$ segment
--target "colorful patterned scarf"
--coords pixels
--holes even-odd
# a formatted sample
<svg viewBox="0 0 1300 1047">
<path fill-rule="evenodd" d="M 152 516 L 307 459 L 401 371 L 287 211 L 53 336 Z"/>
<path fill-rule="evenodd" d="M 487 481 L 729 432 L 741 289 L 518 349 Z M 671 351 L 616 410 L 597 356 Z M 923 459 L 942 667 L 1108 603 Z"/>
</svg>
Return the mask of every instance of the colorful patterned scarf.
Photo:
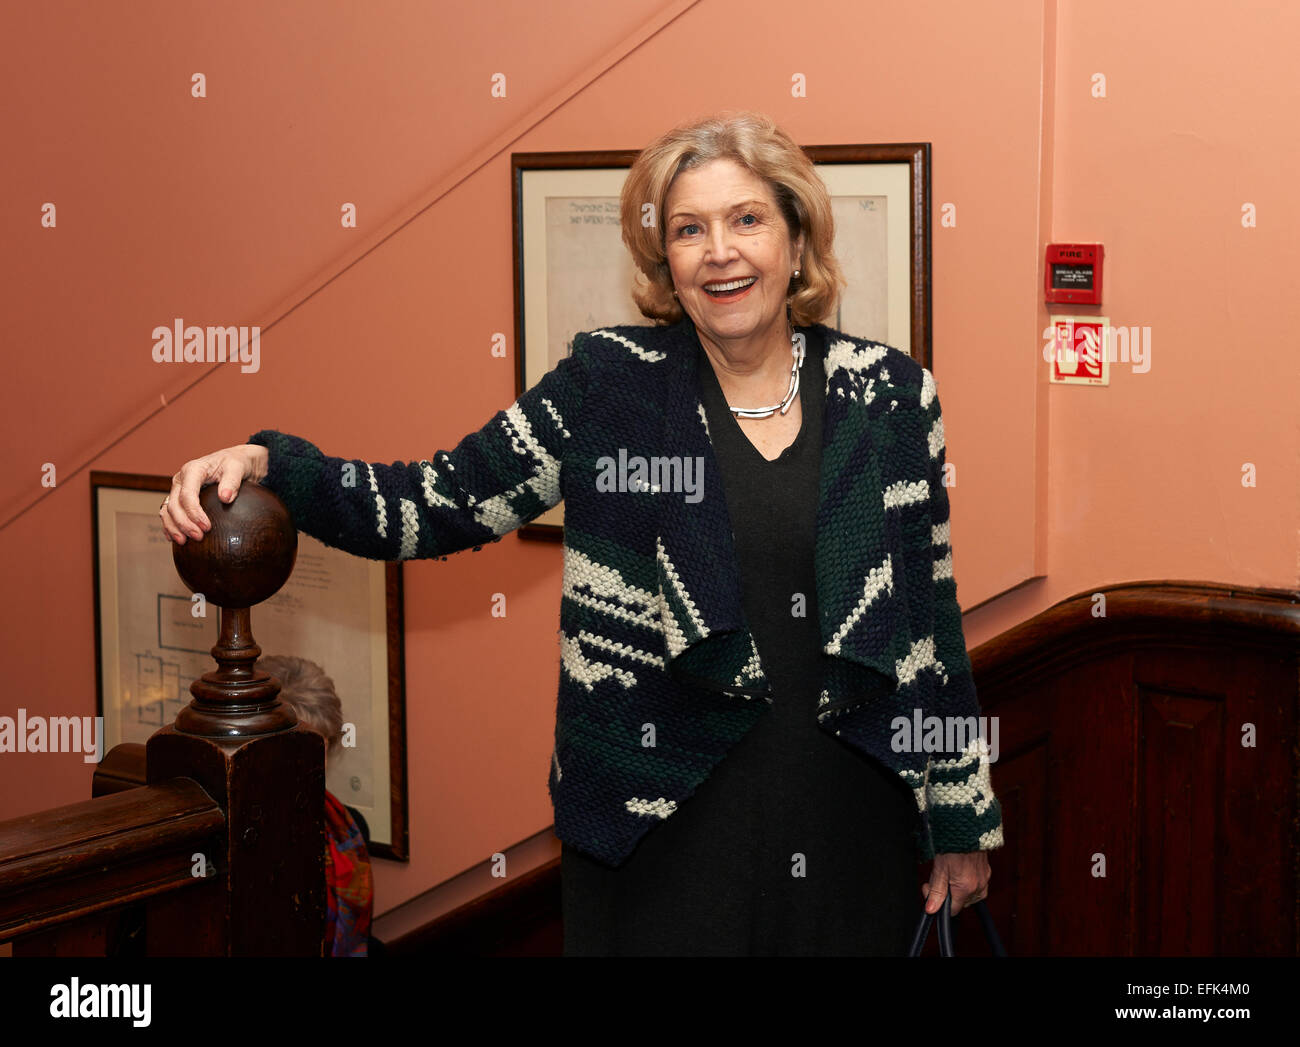
<svg viewBox="0 0 1300 1047">
<path fill-rule="evenodd" d="M 366 956 L 373 907 L 373 883 L 369 854 L 363 837 L 355 821 L 340 801 L 327 790 L 325 796 L 327 903 L 326 942 L 328 956 Z"/>
</svg>

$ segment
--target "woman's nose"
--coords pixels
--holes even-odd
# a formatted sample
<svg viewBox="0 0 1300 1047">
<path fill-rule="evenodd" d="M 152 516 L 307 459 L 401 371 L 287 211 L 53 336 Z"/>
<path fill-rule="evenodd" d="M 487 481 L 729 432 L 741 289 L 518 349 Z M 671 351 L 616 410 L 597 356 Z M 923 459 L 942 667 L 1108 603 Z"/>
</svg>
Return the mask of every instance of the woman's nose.
<svg viewBox="0 0 1300 1047">
<path fill-rule="evenodd" d="M 729 230 L 722 224 L 715 224 L 708 236 L 706 242 L 706 250 L 707 260 L 724 262 L 729 260 L 734 248 Z"/>
</svg>

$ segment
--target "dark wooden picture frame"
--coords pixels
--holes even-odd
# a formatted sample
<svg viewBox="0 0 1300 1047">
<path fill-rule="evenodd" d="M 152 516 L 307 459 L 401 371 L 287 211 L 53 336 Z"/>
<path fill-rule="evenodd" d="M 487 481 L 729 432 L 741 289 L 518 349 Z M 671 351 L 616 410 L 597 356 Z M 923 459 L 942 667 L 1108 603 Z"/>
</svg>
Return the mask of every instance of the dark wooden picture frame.
<svg viewBox="0 0 1300 1047">
<path fill-rule="evenodd" d="M 372 841 L 368 848 L 370 855 L 400 861 L 409 861 L 409 802 L 407 772 L 404 660 L 403 589 L 401 563 L 384 563 L 386 678 L 386 703 L 388 768 L 389 841 Z M 101 492 L 111 490 L 153 493 L 146 506 L 142 501 L 142 508 L 155 510 L 172 487 L 171 478 L 152 475 L 93 471 L 90 475 L 90 502 L 92 529 L 92 582 L 93 586 L 97 715 L 105 716 L 105 624 L 101 612 L 105 595 L 102 584 L 106 565 L 101 562 Z M 214 643 L 216 632 L 216 614 L 210 616 Z M 256 608 L 253 619 L 254 638 L 258 636 Z M 159 525 L 158 534 L 166 542 Z"/>
<path fill-rule="evenodd" d="M 909 247 L 906 260 L 909 354 L 929 369 L 932 365 L 931 210 L 931 143 L 893 143 L 809 146 L 803 149 L 825 177 L 849 165 L 890 165 L 899 169 L 906 165 Z M 512 153 L 511 164 L 516 380 L 516 395 L 522 394 L 545 373 L 528 355 L 528 328 L 537 326 L 528 309 L 526 277 L 530 264 L 526 248 L 525 179 L 532 172 L 588 173 L 604 170 L 629 168 L 638 154 L 636 150 Z M 563 526 L 548 521 L 528 523 L 517 530 L 522 539 L 563 541 Z M 543 516 L 559 512 L 558 506 Z"/>
</svg>

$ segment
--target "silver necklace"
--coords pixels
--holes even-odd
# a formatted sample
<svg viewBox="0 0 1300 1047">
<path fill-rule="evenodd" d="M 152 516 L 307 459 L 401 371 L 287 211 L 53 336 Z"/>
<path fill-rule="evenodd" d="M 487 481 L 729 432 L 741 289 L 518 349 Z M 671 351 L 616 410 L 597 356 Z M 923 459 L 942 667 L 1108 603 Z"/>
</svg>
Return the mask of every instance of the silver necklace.
<svg viewBox="0 0 1300 1047">
<path fill-rule="evenodd" d="M 789 389 L 787 395 L 780 404 L 767 408 L 750 409 L 730 407 L 731 412 L 738 417 L 751 418 L 766 418 L 778 412 L 783 415 L 787 413 L 794 400 L 799 388 L 800 373 L 805 353 L 804 339 L 796 335 L 792 329 L 791 336 L 791 348 L 794 359 L 792 364 Z"/>
</svg>

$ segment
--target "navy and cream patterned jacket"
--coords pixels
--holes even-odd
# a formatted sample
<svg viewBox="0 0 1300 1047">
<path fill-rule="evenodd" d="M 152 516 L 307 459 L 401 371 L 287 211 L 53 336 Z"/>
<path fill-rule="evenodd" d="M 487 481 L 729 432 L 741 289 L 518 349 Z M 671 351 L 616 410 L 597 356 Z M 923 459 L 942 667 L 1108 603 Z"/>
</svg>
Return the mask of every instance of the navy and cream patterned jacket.
<svg viewBox="0 0 1300 1047">
<path fill-rule="evenodd" d="M 672 325 L 615 327 L 577 334 L 569 356 L 477 432 L 421 461 L 377 464 L 328 457 L 304 439 L 267 429 L 249 438 L 269 449 L 267 487 L 283 499 L 301 530 L 334 547 L 379 561 L 437 557 L 492 542 L 564 500 L 564 566 L 560 616 L 562 657 L 549 785 L 559 839 L 612 866 L 621 865 L 645 833 L 678 810 L 772 702 L 761 658 L 746 625 L 727 505 L 700 398 L 698 338 L 691 320 Z M 819 326 L 799 329 L 809 346 L 825 346 L 826 395 L 815 560 L 825 672 L 817 717 L 822 729 L 899 774 L 912 789 L 919 809 L 918 856 L 992 849 L 1002 844 L 1001 811 L 990 784 L 989 753 L 974 730 L 979 711 L 961 626 L 949 539 L 943 422 L 932 374 L 895 348 Z M 611 461 L 639 469 L 631 483 L 609 483 Z M 703 463 L 700 486 L 684 483 L 677 466 Z"/>
</svg>

